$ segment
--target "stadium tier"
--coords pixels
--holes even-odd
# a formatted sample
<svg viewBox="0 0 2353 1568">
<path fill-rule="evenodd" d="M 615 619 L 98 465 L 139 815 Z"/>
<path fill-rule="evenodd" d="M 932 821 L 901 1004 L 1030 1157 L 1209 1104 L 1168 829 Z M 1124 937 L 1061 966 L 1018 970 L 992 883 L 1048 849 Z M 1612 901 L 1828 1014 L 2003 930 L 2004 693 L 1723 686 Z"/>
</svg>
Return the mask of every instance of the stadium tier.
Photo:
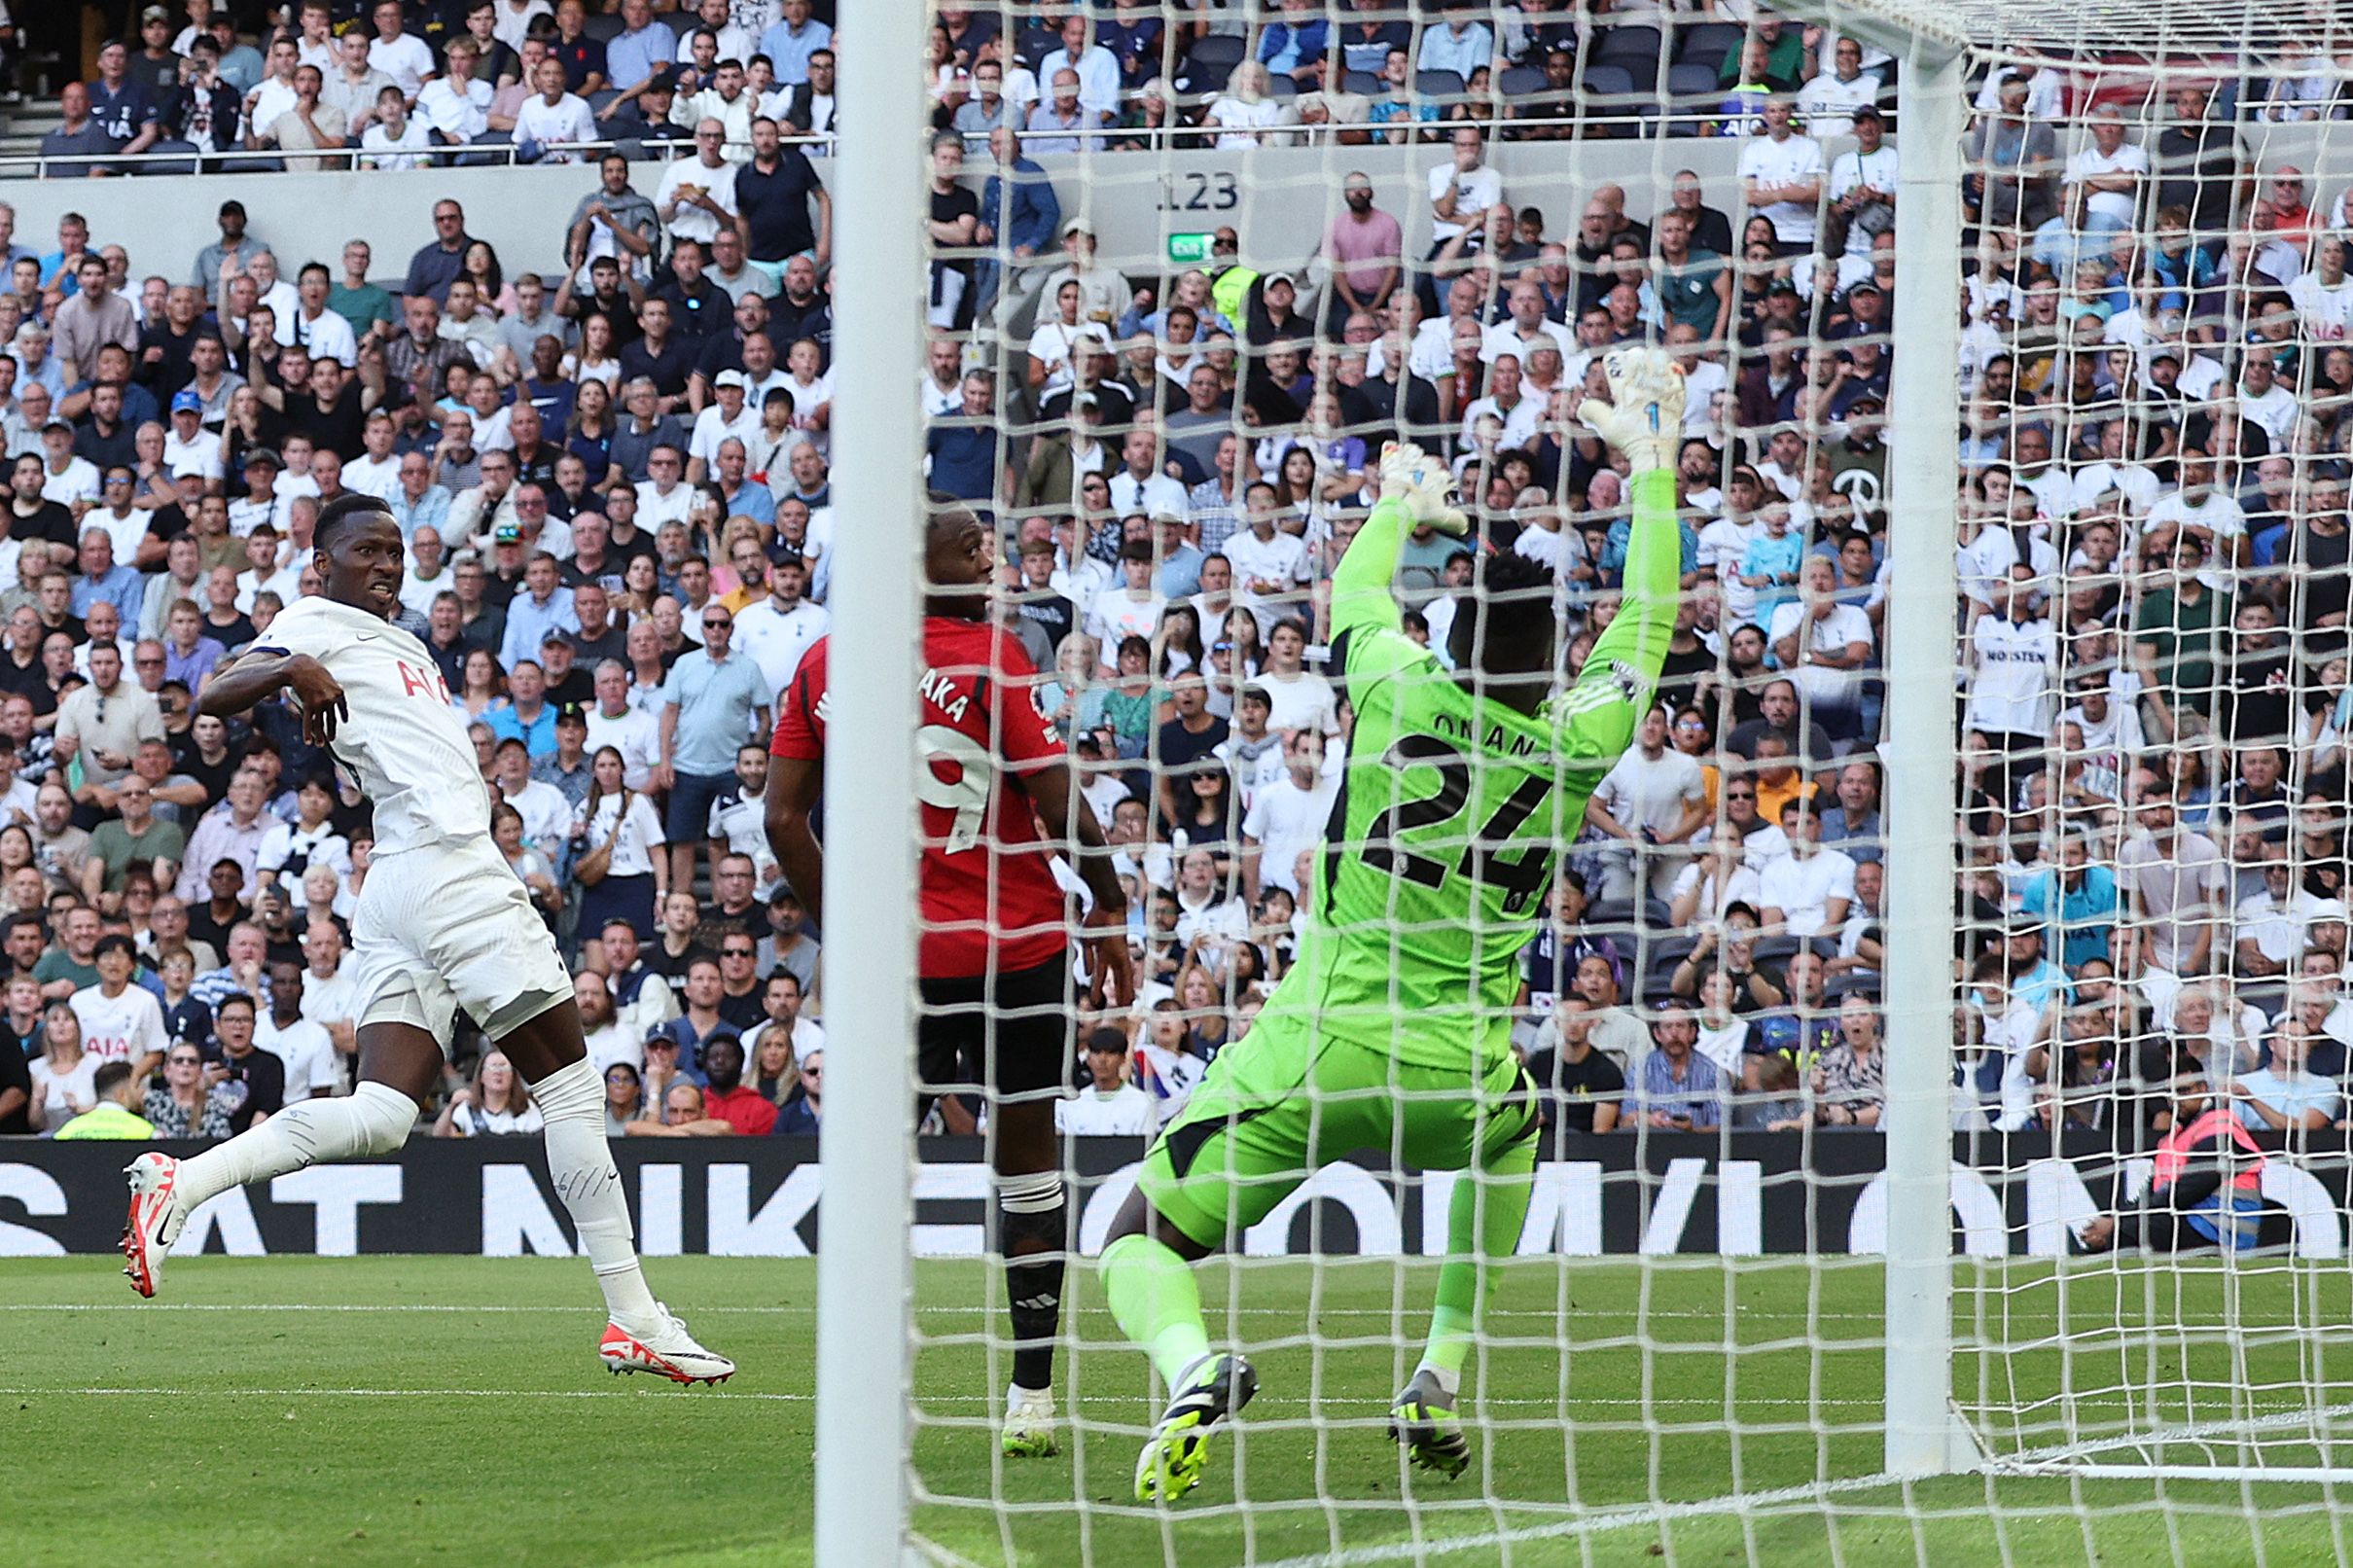
<svg viewBox="0 0 2353 1568">
<path fill-rule="evenodd" d="M 1560 1562 L 1652 1538 L 1670 1560 L 1864 1561 L 1841 1532 L 1897 1520 L 1907 1561 L 2246 1560 L 2346 1561 L 2330 1511 L 2346 1465 L 2353 749 L 2353 28 L 2332 10 L 1868 2 L 1809 9 L 1502 0 L 1152 0 L 914 7 L 785 0 L 191 3 L 23 16 L 0 32 L 0 435 L 11 469 L 0 532 L 1 1146 L 62 1194 L 24 1224 L 68 1251 L 111 1243 L 122 1185 L 53 1139 L 163 1139 L 190 1156 L 318 1100 L 367 1100 L 360 1032 L 388 1014 L 376 909 L 419 828 L 298 684 L 229 689 L 361 600 L 347 517 L 398 525 L 399 697 L 449 709 L 472 750 L 451 778 L 562 964 L 646 1251 L 807 1253 L 817 1215 L 829 1021 L 858 1061 L 863 1186 L 886 1172 L 870 1369 L 916 1368 L 888 1439 L 914 1549 L 941 1562 Z M 521 1160 L 415 1145 L 409 1183 L 307 1232 L 319 1252 L 434 1249 L 434 1216 L 481 1214 L 453 1250 L 610 1250 Z M 475 1006 L 454 959 L 407 1023 L 446 1036 L 413 1136 L 527 1141 L 583 1112 L 516 1057 L 523 946 Z M 310 1188 L 225 1187 L 184 1249 L 279 1250 Z"/>
</svg>

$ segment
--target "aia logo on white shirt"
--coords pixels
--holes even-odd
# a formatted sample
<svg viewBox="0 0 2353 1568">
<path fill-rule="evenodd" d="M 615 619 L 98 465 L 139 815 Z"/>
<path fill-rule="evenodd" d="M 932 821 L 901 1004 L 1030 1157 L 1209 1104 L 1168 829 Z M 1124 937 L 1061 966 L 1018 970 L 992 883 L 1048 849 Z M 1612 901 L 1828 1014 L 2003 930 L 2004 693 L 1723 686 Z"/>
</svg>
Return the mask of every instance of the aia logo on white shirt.
<svg viewBox="0 0 2353 1568">
<path fill-rule="evenodd" d="M 452 700 L 445 680 L 437 668 L 430 667 L 421 671 L 404 659 L 395 659 L 403 684 L 405 696 L 412 696 L 422 694 L 446 706 Z"/>
</svg>

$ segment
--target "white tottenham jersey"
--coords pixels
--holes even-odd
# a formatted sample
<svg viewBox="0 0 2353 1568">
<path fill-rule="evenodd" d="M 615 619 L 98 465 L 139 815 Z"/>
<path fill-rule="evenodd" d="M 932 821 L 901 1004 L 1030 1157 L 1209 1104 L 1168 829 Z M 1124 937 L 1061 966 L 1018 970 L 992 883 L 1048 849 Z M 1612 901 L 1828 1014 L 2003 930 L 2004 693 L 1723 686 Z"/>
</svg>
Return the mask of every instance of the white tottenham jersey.
<svg viewBox="0 0 2353 1568">
<path fill-rule="evenodd" d="M 303 653 L 319 660 L 345 690 L 349 718 L 338 727 L 330 749 L 373 803 L 376 855 L 487 835 L 490 806 L 470 737 L 432 658 L 413 635 L 367 612 L 315 595 L 299 599 L 276 617 L 254 652 L 265 654 Z"/>
</svg>

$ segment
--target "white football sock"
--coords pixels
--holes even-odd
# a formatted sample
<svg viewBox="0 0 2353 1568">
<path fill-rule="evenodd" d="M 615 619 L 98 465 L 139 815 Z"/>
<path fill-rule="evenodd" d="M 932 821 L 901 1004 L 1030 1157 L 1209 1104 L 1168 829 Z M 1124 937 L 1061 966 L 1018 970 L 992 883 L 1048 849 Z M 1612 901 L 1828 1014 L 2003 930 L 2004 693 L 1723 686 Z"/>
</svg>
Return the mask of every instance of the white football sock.
<svg viewBox="0 0 2353 1568">
<path fill-rule="evenodd" d="M 585 1057 L 529 1086 L 543 1115 L 545 1147 L 554 1187 L 571 1215 L 582 1250 L 588 1258 L 613 1318 L 641 1324 L 659 1309 L 645 1281 L 633 1244 L 633 1230 L 605 1128 L 603 1076 Z"/>
<path fill-rule="evenodd" d="M 227 1190 L 300 1169 L 317 1162 L 394 1152 L 403 1146 L 418 1116 L 417 1103 L 389 1086 L 363 1081 L 348 1098 L 310 1098 L 285 1108 L 240 1135 L 180 1161 L 176 1178 L 182 1201 L 189 1210 Z"/>
</svg>

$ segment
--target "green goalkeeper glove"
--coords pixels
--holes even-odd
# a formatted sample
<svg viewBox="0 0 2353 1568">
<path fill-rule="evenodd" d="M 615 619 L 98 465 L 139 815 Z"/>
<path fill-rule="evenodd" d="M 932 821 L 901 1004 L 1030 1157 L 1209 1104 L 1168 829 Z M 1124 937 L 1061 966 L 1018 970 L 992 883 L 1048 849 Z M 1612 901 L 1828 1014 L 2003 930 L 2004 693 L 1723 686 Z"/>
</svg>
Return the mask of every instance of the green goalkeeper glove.
<svg viewBox="0 0 2353 1568">
<path fill-rule="evenodd" d="M 1468 532 L 1469 519 L 1456 504 L 1454 480 L 1446 465 L 1408 442 L 1384 445 L 1379 464 L 1380 499 L 1401 503 L 1416 523 L 1426 523 L 1458 538 Z"/>
<path fill-rule="evenodd" d="M 1611 403 L 1587 398 L 1578 409 L 1578 417 L 1627 457 L 1634 472 L 1672 467 L 1682 440 L 1685 389 L 1682 368 L 1662 349 L 1630 348 L 1614 351 L 1603 356 L 1603 369 L 1611 393 Z"/>
</svg>

